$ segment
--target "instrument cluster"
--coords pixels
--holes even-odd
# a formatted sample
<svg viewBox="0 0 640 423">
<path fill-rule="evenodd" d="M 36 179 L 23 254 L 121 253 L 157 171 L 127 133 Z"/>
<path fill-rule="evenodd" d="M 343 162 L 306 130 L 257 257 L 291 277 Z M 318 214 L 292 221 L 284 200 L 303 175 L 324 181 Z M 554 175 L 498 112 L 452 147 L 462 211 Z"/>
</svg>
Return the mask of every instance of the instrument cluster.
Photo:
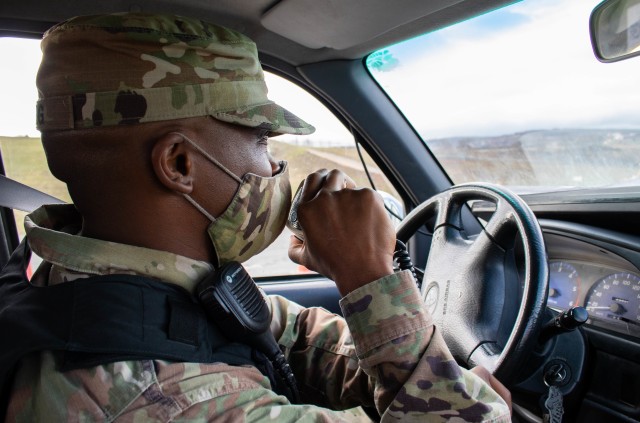
<svg viewBox="0 0 640 423">
<path fill-rule="evenodd" d="M 550 260 L 549 265 L 549 292 L 547 306 L 553 309 L 562 311 L 574 306 L 583 306 L 589 313 L 589 323 L 633 336 L 640 337 L 640 275 L 624 270 L 589 262 L 585 262 L 574 260 Z"/>
</svg>

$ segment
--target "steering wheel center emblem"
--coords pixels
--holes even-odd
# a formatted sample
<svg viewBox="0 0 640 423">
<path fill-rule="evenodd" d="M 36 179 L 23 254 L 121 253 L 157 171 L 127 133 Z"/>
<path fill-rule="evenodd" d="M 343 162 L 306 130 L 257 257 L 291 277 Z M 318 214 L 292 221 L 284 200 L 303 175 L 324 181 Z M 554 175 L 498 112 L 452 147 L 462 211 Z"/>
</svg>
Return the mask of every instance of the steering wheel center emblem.
<svg viewBox="0 0 640 423">
<path fill-rule="evenodd" d="M 435 311 L 438 302 L 439 294 L 439 288 L 437 282 L 432 282 L 428 287 L 425 294 L 424 299 L 425 304 L 430 314 L 433 315 Z"/>
</svg>

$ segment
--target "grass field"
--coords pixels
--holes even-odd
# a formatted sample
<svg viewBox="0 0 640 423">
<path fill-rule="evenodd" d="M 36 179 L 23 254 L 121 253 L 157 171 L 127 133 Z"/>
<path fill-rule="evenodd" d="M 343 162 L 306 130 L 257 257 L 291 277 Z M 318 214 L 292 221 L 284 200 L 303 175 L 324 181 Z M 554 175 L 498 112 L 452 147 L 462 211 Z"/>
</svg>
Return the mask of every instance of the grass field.
<svg viewBox="0 0 640 423">
<path fill-rule="evenodd" d="M 53 177 L 48 168 L 42 146 L 39 138 L 17 137 L 0 137 L 0 150 L 1 152 L 6 174 L 13 179 L 40 190 L 65 201 L 70 201 L 66 187 L 66 185 Z"/>
<path fill-rule="evenodd" d="M 48 168 L 45 155 L 39 138 L 21 137 L 0 137 L 0 150 L 5 169 L 6 175 L 15 180 L 49 194 L 64 201 L 70 202 L 70 198 L 65 184 L 53 177 Z M 23 221 L 26 213 L 19 211 L 14 211 L 20 237 L 24 236 Z"/>
</svg>

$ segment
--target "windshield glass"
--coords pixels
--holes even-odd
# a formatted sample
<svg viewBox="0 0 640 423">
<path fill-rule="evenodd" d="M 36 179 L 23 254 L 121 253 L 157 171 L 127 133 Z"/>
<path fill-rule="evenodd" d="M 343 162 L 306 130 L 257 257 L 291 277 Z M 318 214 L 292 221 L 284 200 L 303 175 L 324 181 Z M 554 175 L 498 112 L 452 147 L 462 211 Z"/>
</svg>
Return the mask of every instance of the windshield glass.
<svg viewBox="0 0 640 423">
<path fill-rule="evenodd" d="M 573 187 L 618 186 L 640 186 L 640 59 L 607 64 L 599 63 L 592 52 L 589 34 L 589 14 L 599 0 L 530 0 L 517 3 L 441 30 L 375 52 L 366 59 L 369 71 L 402 111 L 447 172 L 453 183 L 484 181 L 510 186 L 518 192 L 549 191 Z"/>
</svg>

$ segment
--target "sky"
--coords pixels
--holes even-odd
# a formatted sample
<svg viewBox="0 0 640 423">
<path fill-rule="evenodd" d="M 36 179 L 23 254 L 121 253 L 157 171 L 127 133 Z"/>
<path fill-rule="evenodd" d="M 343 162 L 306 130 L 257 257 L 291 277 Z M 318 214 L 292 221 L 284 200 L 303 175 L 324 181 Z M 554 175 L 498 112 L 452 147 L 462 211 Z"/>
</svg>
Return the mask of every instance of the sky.
<svg viewBox="0 0 640 423">
<path fill-rule="evenodd" d="M 516 4 L 389 49 L 398 61 L 399 65 L 389 72 L 372 71 L 373 75 L 398 103 L 424 138 L 437 138 L 453 136 L 497 135 L 532 129 L 567 128 L 640 128 L 640 89 L 636 89 L 640 73 L 640 58 L 606 65 L 598 62 L 592 53 L 588 30 L 589 13 L 600 0 L 527 0 Z M 0 136 L 39 135 L 35 127 L 35 75 L 40 59 L 39 43 L 34 40 L 0 39 L 1 57 L 12 57 L 0 69 L 0 78 L 4 83 L 3 100 L 0 104 Z M 333 116 L 317 100 L 283 79 L 269 75 L 267 81 L 271 98 L 318 128 L 311 142 L 351 143 L 351 136 Z"/>
<path fill-rule="evenodd" d="M 498 135 L 533 129 L 570 128 L 640 128 L 640 91 L 639 87 L 640 59 L 607 64 L 599 63 L 592 52 L 588 29 L 589 13 L 601 0 L 528 0 L 435 33 L 387 49 L 398 61 L 398 65 L 388 72 L 371 71 L 382 86 L 386 88 L 425 139 L 457 136 Z"/>
<path fill-rule="evenodd" d="M 5 58 L 11 58 L 11 60 L 4 60 L 0 70 L 0 79 L 3 83 L 3 95 L 0 102 L 0 135 L 9 136 L 21 136 L 25 135 L 40 136 L 35 127 L 37 91 L 35 87 L 35 77 L 41 58 L 39 42 L 35 40 L 4 38 L 0 38 L 0 51 Z"/>
</svg>

